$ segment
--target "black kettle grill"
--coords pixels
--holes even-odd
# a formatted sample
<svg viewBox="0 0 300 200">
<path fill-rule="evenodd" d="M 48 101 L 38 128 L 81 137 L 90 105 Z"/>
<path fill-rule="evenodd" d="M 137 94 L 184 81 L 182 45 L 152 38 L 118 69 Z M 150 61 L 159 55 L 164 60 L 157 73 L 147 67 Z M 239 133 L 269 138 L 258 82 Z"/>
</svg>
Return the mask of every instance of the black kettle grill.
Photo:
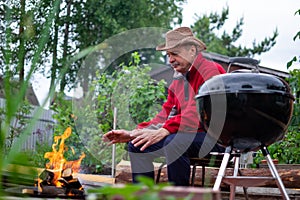
<svg viewBox="0 0 300 200">
<path fill-rule="evenodd" d="M 250 151 L 255 151 L 261 149 L 268 162 L 269 167 L 283 196 L 287 199 L 289 198 L 270 156 L 267 147 L 271 144 L 282 139 L 285 134 L 292 115 L 294 98 L 287 83 L 279 77 L 267 74 L 259 73 L 258 68 L 258 61 L 250 58 L 242 58 L 238 57 L 230 59 L 228 70 L 233 63 L 246 64 L 254 66 L 254 70 L 237 70 L 230 73 L 218 75 L 205 82 L 200 88 L 196 97 L 197 107 L 201 121 L 208 134 L 212 136 L 220 144 L 226 147 L 226 151 L 214 187 L 215 191 L 219 189 L 222 180 L 232 186 L 231 199 L 233 199 L 236 185 L 247 187 L 251 182 L 255 185 L 262 183 L 270 178 L 254 177 L 250 182 L 248 178 L 244 180 L 237 176 L 238 168 L 238 164 L 235 168 L 233 177 L 225 177 L 225 170 L 231 155 L 238 155 L 232 151 L 240 153 Z"/>
</svg>

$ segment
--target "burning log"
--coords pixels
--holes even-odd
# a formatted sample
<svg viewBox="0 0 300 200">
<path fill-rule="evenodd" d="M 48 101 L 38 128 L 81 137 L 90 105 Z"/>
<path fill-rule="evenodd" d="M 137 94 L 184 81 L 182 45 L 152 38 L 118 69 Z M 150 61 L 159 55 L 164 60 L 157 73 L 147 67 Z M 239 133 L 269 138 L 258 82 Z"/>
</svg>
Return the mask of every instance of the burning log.
<svg viewBox="0 0 300 200">
<path fill-rule="evenodd" d="M 63 134 L 64 135 L 54 137 L 54 143 L 52 146 L 52 152 L 46 152 L 44 157 L 50 160 L 46 165 L 46 169 L 39 175 L 39 179 L 37 184 L 39 193 L 44 194 L 55 196 L 84 196 L 84 191 L 82 186 L 78 179 L 73 177 L 73 173 L 77 173 L 80 168 L 80 164 L 85 155 L 83 152 L 78 160 L 72 161 L 67 161 L 64 157 L 64 153 L 67 148 L 66 148 L 65 144 L 65 140 L 70 136 L 72 131 L 70 127 L 68 127 Z"/>
<path fill-rule="evenodd" d="M 62 172 L 62 176 L 61 174 L 62 178 L 63 178 L 67 180 L 73 179 L 72 173 L 73 174 L 72 168 L 66 168 L 68 169 L 64 169 Z"/>
<path fill-rule="evenodd" d="M 65 195 L 72 196 L 83 196 L 84 194 L 84 190 L 81 184 L 77 178 L 73 178 L 72 174 L 72 170 L 68 169 L 65 170 L 61 173 L 63 176 L 57 179 L 57 183 L 56 184 L 55 177 L 55 173 L 57 173 L 57 170 L 56 172 L 52 170 L 45 169 L 40 175 L 39 177 L 40 181 L 38 184 L 39 191 L 41 194 L 59 196 Z"/>
<path fill-rule="evenodd" d="M 41 185 L 39 186 L 55 186 L 55 184 L 53 182 L 55 177 L 55 173 L 53 171 L 49 170 L 45 169 L 47 170 L 45 170 L 40 174 L 39 179 L 42 180 L 39 184 Z"/>
<path fill-rule="evenodd" d="M 42 192 L 40 194 L 43 196 L 64 196 L 66 195 L 66 191 L 65 188 L 62 188 L 54 186 L 44 186 Z"/>
</svg>

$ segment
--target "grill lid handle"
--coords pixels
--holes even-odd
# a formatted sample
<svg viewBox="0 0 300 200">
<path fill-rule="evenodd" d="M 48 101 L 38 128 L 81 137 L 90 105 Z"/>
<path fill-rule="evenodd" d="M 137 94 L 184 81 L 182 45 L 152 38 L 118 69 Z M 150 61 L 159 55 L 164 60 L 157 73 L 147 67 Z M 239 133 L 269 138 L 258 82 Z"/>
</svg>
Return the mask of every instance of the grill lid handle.
<svg viewBox="0 0 300 200">
<path fill-rule="evenodd" d="M 253 71 L 258 72 L 259 72 L 259 68 L 258 67 L 259 61 L 255 59 L 251 58 L 243 57 L 233 57 L 229 59 L 229 65 L 227 70 L 227 74 L 228 73 L 232 64 L 234 63 L 247 64 L 255 66 L 256 69 Z"/>
<path fill-rule="evenodd" d="M 251 58 L 241 57 L 233 57 L 229 59 L 229 63 L 233 64 L 232 63 L 248 64 L 256 66 L 259 64 L 259 61 L 255 59 Z"/>
</svg>

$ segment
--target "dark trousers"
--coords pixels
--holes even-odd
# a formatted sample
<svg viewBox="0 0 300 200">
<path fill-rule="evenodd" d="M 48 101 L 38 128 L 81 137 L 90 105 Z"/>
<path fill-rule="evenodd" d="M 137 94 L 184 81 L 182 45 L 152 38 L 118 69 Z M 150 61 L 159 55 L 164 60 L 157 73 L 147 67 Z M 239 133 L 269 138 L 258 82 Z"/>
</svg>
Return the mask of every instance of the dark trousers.
<svg viewBox="0 0 300 200">
<path fill-rule="evenodd" d="M 146 149 L 144 151 L 140 151 L 140 147 L 136 147 L 129 141 L 128 146 L 129 155 L 131 163 L 132 177 L 134 183 L 138 182 L 137 179 L 138 176 L 146 176 L 154 179 L 154 171 L 153 160 L 158 157 L 164 157 L 166 158 L 168 178 L 169 182 L 177 186 L 188 186 L 190 181 L 190 162 L 189 157 L 204 157 L 210 152 L 224 152 L 224 148 L 218 145 L 216 140 L 210 137 L 206 133 L 202 132 L 197 134 L 189 133 L 181 133 L 171 134 L 159 142 L 150 146 Z"/>
</svg>

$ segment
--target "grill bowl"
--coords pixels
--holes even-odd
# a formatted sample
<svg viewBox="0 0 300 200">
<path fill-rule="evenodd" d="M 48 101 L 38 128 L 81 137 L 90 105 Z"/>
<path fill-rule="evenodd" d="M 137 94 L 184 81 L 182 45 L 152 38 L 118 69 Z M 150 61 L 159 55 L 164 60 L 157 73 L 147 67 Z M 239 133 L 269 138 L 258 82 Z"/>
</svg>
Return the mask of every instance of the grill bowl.
<svg viewBox="0 0 300 200">
<path fill-rule="evenodd" d="M 233 73 L 218 75 L 205 82 L 200 88 L 196 97 L 197 107 L 201 121 L 207 132 L 223 146 L 230 146 L 241 151 L 254 151 L 258 149 L 263 145 L 268 146 L 273 143 L 282 139 L 287 130 L 292 115 L 294 98 L 287 83 L 282 79 L 272 75 L 259 73 L 254 73 L 242 71 L 238 71 Z"/>
</svg>

